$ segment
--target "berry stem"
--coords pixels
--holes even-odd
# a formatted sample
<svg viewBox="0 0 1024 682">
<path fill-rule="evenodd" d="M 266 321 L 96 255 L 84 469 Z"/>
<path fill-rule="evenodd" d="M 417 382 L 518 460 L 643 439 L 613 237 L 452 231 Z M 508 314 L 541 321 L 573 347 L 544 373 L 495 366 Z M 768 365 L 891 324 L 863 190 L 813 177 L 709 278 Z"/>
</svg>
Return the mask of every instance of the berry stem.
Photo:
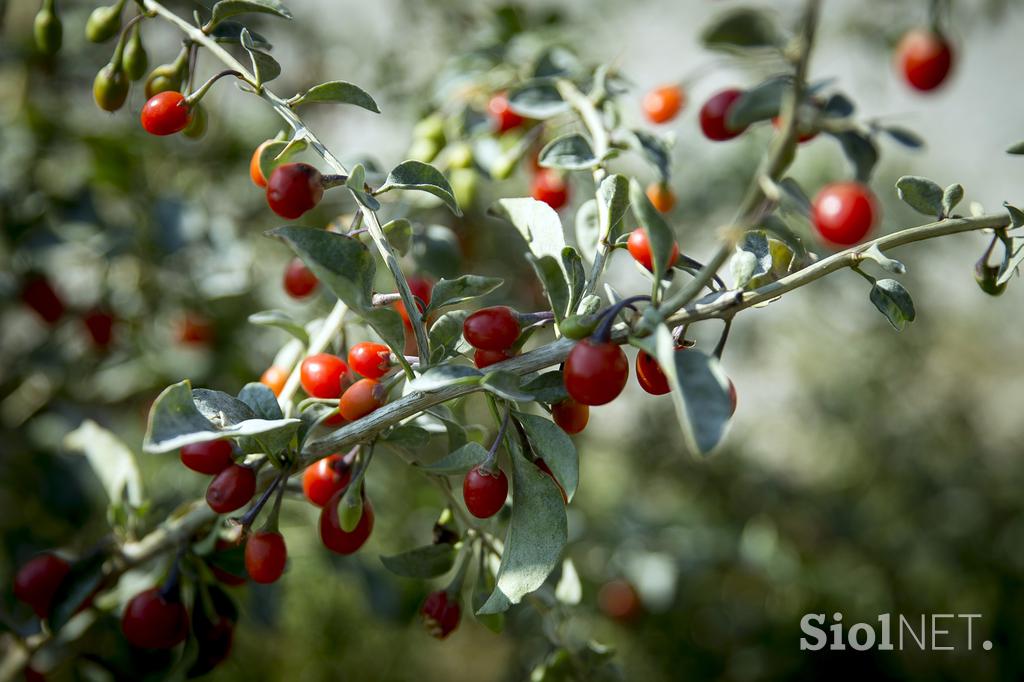
<svg viewBox="0 0 1024 682">
<path fill-rule="evenodd" d="M 486 458 L 480 466 L 481 471 L 494 476 L 497 472 L 496 459 L 497 461 L 497 454 L 501 444 L 505 437 L 510 419 L 511 411 L 511 403 L 506 402 L 504 415 L 501 420 L 495 439 L 490 447 Z"/>
<path fill-rule="evenodd" d="M 240 79 L 244 79 L 243 75 L 237 71 L 229 69 L 220 72 L 211 77 L 202 85 L 198 89 L 191 93 L 184 99 L 187 106 L 191 107 L 199 102 L 216 82 L 222 78 L 229 76 L 234 76 Z"/>
<path fill-rule="evenodd" d="M 622 300 L 610 306 L 598 315 L 601 320 L 600 324 L 593 334 L 593 338 L 600 342 L 606 342 L 610 340 L 612 328 L 620 311 L 627 307 L 635 310 L 634 303 L 644 301 L 650 302 L 652 298 L 646 295 L 637 295 Z"/>
<path fill-rule="evenodd" d="M 239 523 L 246 532 L 252 525 L 276 488 L 281 487 L 280 484 L 287 476 L 282 474 L 274 478 L 263 492 L 260 497 L 244 515 L 238 519 Z"/>
</svg>

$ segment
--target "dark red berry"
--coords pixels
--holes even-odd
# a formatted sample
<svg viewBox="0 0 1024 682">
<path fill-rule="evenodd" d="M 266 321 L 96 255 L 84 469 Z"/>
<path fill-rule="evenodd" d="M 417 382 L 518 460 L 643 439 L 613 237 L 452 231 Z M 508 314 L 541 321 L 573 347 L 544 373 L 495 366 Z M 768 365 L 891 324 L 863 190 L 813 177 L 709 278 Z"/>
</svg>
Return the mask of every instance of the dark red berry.
<svg viewBox="0 0 1024 682">
<path fill-rule="evenodd" d="M 82 318 L 93 344 L 96 348 L 102 350 L 109 347 L 113 339 L 113 332 L 114 318 L 112 314 L 102 309 L 93 309 L 85 314 Z"/>
<path fill-rule="evenodd" d="M 515 357 L 515 353 L 508 349 L 496 350 L 490 350 L 476 349 L 474 353 L 474 363 L 476 367 L 481 369 L 505 360 Z"/>
<path fill-rule="evenodd" d="M 360 375 L 369 379 L 379 379 L 391 369 L 390 350 L 386 345 L 370 342 L 356 343 L 348 352 L 348 363 L 351 368 Z"/>
<path fill-rule="evenodd" d="M 552 405 L 552 417 L 554 422 L 568 434 L 573 435 L 582 432 L 585 428 L 589 420 L 589 407 L 570 398 L 566 399 Z"/>
<path fill-rule="evenodd" d="M 366 498 L 363 503 L 362 515 L 356 527 L 350 532 L 346 532 L 341 528 L 338 516 L 338 506 L 345 492 L 339 490 L 321 511 L 319 525 L 321 539 L 325 547 L 336 553 L 344 555 L 352 554 L 359 550 L 369 537 L 373 529 L 374 521 L 374 514 L 371 502 Z"/>
<path fill-rule="evenodd" d="M 543 459 L 537 459 L 534 463 L 538 468 L 552 479 L 558 488 L 563 499 L 563 503 L 568 504 L 568 498 L 566 492 L 549 467 Z"/>
<path fill-rule="evenodd" d="M 256 487 L 256 476 L 253 469 L 233 463 L 214 477 L 207 490 L 206 499 L 211 509 L 220 514 L 232 512 L 242 507 L 250 501 L 255 493 Z"/>
<path fill-rule="evenodd" d="M 285 270 L 283 281 L 284 288 L 288 295 L 296 299 L 303 298 L 310 295 L 317 288 L 318 280 L 311 270 L 298 258 L 294 258 L 289 263 Z"/>
<path fill-rule="evenodd" d="M 342 359 L 334 355 L 323 353 L 306 357 L 302 362 L 300 372 L 300 380 L 303 388 L 308 395 L 315 398 L 330 399 L 339 398 L 347 382 L 348 367 Z"/>
<path fill-rule="evenodd" d="M 932 31 L 918 28 L 910 31 L 904 35 L 896 49 L 897 61 L 905 80 L 915 89 L 926 92 L 938 88 L 946 79 L 953 65 L 953 53 L 949 42 L 942 36 Z"/>
<path fill-rule="evenodd" d="M 20 294 L 21 301 L 30 308 L 45 322 L 52 325 L 62 317 L 65 311 L 64 303 L 45 276 L 32 274 L 24 280 Z"/>
<path fill-rule="evenodd" d="M 631 232 L 627 242 L 627 249 L 634 259 L 648 271 L 653 272 L 653 260 L 650 243 L 647 232 L 644 228 L 638 227 Z M 673 248 L 667 263 L 666 270 L 674 266 L 679 258 L 679 249 L 677 244 L 673 242 Z"/>
<path fill-rule="evenodd" d="M 851 181 L 834 183 L 825 186 L 814 199 L 812 210 L 812 221 L 820 236 L 827 242 L 843 246 L 848 246 L 861 242 L 868 234 L 876 222 L 879 211 L 876 200 L 871 190 L 861 183 Z"/>
<path fill-rule="evenodd" d="M 488 111 L 493 119 L 498 133 L 502 133 L 522 125 L 524 119 L 510 108 L 509 100 L 505 93 L 500 93 L 493 96 L 488 103 Z"/>
<path fill-rule="evenodd" d="M 489 518 L 498 512 L 503 506 L 507 497 L 509 485 L 508 480 L 504 472 L 496 468 L 493 474 L 481 466 L 473 467 L 466 475 L 463 484 L 464 501 L 471 514 L 482 519 Z"/>
<path fill-rule="evenodd" d="M 127 603 L 122 616 L 122 631 L 129 643 L 136 647 L 150 649 L 166 649 L 171 648 L 184 641 L 188 635 L 189 621 L 187 610 L 176 595 L 164 596 L 159 588 L 154 587 L 136 595 Z"/>
<path fill-rule="evenodd" d="M 429 305 L 434 282 L 430 278 L 413 276 L 408 278 L 408 285 L 413 296 L 417 298 L 425 304 Z M 400 315 L 407 330 L 412 330 L 412 324 L 407 311 L 402 301 L 397 301 L 394 305 L 395 309 Z M 424 309 L 417 303 L 420 313 Z"/>
<path fill-rule="evenodd" d="M 207 590 L 210 598 L 211 614 L 206 607 L 193 609 L 192 629 L 198 649 L 195 660 L 189 669 L 187 676 L 191 679 L 205 674 L 212 670 L 227 658 L 232 648 L 234 631 L 237 620 L 237 609 L 228 594 L 217 586 L 209 586 Z"/>
<path fill-rule="evenodd" d="M 705 136 L 714 141 L 723 141 L 733 139 L 742 133 L 746 128 L 734 129 L 727 126 L 726 119 L 733 104 L 743 95 L 743 91 L 733 88 L 718 92 L 707 101 L 700 110 L 700 124 Z"/>
<path fill-rule="evenodd" d="M 482 309 L 467 317 L 464 323 L 463 332 L 466 341 L 475 348 L 495 351 L 507 349 L 514 345 L 520 334 L 520 327 L 516 314 L 511 308 L 504 306 L 497 306 Z"/>
<path fill-rule="evenodd" d="M 624 580 L 618 579 L 604 583 L 598 593 L 598 604 L 600 609 L 607 617 L 620 622 L 628 622 L 640 615 L 642 608 L 637 592 L 630 583 Z"/>
<path fill-rule="evenodd" d="M 351 479 L 351 463 L 339 454 L 332 454 L 313 463 L 306 468 L 303 474 L 302 483 L 303 491 L 307 499 L 316 506 L 324 507 L 336 493 L 345 489 Z"/>
<path fill-rule="evenodd" d="M 341 397 L 339 404 L 339 414 L 348 421 L 355 421 L 369 414 L 384 404 L 386 396 L 384 388 L 377 380 L 363 378 L 357 381 L 348 388 Z"/>
<path fill-rule="evenodd" d="M 268 204 L 275 213 L 284 218 L 296 219 L 317 205 L 323 196 L 322 176 L 318 170 L 309 164 L 301 163 L 286 163 L 275 168 L 268 181 L 266 191 Z"/>
<path fill-rule="evenodd" d="M 439 639 L 444 639 L 457 628 L 460 618 L 460 606 L 456 596 L 451 596 L 445 591 L 437 591 L 428 595 L 421 609 L 421 614 L 425 627 L 430 635 Z"/>
<path fill-rule="evenodd" d="M 285 540 L 279 532 L 255 532 L 247 540 L 245 548 L 245 561 L 246 569 L 251 579 L 255 582 L 265 584 L 276 582 L 284 572 L 287 556 Z"/>
<path fill-rule="evenodd" d="M 628 362 L 624 353 L 617 344 L 585 339 L 576 343 L 566 359 L 563 375 L 566 388 L 571 397 L 582 404 L 593 406 L 601 405 L 611 402 L 621 393 L 628 379 L 629 371 Z"/>
<path fill-rule="evenodd" d="M 635 368 L 638 382 L 643 389 L 650 394 L 655 395 L 667 394 L 670 390 L 668 380 L 655 358 L 644 351 L 640 351 L 637 355 Z"/>
<path fill-rule="evenodd" d="M 556 171 L 550 169 L 542 168 L 535 174 L 531 183 L 531 196 L 535 199 L 548 204 L 551 208 L 558 210 L 567 204 L 569 199 L 569 187 L 560 174 Z"/>
<path fill-rule="evenodd" d="M 183 464 L 188 468 L 199 473 L 214 475 L 219 474 L 233 463 L 233 447 L 230 440 L 216 440 L 206 442 L 187 445 L 180 449 L 180 458 Z"/>
<path fill-rule="evenodd" d="M 14 594 L 17 599 L 29 605 L 39 618 L 46 618 L 49 614 L 53 598 L 70 569 L 70 564 L 65 560 L 51 553 L 43 553 L 32 558 L 19 569 L 14 580 Z"/>
<path fill-rule="evenodd" d="M 212 342 L 214 335 L 214 329 L 211 323 L 204 317 L 196 313 L 187 313 L 179 323 L 177 332 L 179 340 L 184 343 L 198 345 L 204 345 Z"/>
<path fill-rule="evenodd" d="M 191 110 L 182 93 L 175 91 L 165 91 L 153 95 L 144 105 L 141 112 L 141 122 L 144 129 L 151 134 L 159 136 L 170 135 L 182 131 L 189 123 L 191 116 Z"/>
</svg>

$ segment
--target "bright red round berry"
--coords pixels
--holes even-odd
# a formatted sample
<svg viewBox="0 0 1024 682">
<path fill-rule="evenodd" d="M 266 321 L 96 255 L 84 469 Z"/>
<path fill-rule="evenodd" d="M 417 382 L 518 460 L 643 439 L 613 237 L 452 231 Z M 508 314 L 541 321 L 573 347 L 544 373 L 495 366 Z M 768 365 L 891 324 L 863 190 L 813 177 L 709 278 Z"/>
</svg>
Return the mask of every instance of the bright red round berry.
<svg viewBox="0 0 1024 682">
<path fill-rule="evenodd" d="M 488 518 L 496 514 L 503 506 L 507 497 L 509 485 L 505 473 L 499 469 L 492 473 L 485 470 L 480 465 L 470 470 L 464 478 L 463 487 L 464 500 L 467 508 L 475 517 L 483 519 Z"/>
<path fill-rule="evenodd" d="M 871 190 L 861 183 L 851 181 L 834 183 L 825 186 L 814 199 L 812 210 L 812 221 L 819 234 L 826 242 L 844 246 L 852 245 L 861 242 L 876 223 L 879 210 L 876 200 Z"/>
<path fill-rule="evenodd" d="M 565 386 L 570 396 L 578 402 L 591 406 L 603 405 L 612 401 L 621 393 L 628 379 L 629 373 L 628 360 L 618 344 L 585 339 L 576 343 L 566 359 L 563 374 Z"/>
<path fill-rule="evenodd" d="M 496 363 L 515 357 L 515 353 L 509 349 L 495 350 L 490 350 L 476 349 L 473 356 L 475 367 L 482 369 Z"/>
<path fill-rule="evenodd" d="M 742 133 L 746 128 L 734 129 L 726 125 L 726 119 L 733 104 L 743 95 L 743 91 L 734 88 L 721 91 L 710 98 L 702 107 L 699 114 L 701 128 L 706 137 L 714 141 L 723 141 L 733 139 Z"/>
<path fill-rule="evenodd" d="M 421 615 L 428 633 L 435 638 L 444 639 L 457 628 L 460 618 L 460 606 L 456 597 L 450 596 L 444 591 L 439 591 L 429 594 L 421 608 Z"/>
<path fill-rule="evenodd" d="M 356 372 L 367 379 L 379 379 L 391 369 L 390 350 L 386 345 L 370 342 L 356 343 L 348 352 L 348 365 Z"/>
<path fill-rule="evenodd" d="M 114 318 L 112 314 L 102 309 L 93 309 L 85 314 L 82 319 L 94 346 L 98 349 L 105 349 L 110 346 L 113 339 L 113 334 Z"/>
<path fill-rule="evenodd" d="M 429 305 L 434 282 L 430 278 L 413 276 L 408 278 L 408 285 L 413 296 L 417 298 L 425 304 Z M 408 330 L 412 331 L 412 324 L 407 311 L 402 301 L 397 301 L 394 305 L 395 309 L 403 319 L 404 326 Z M 422 313 L 423 309 L 417 301 L 417 306 Z"/>
<path fill-rule="evenodd" d="M 500 93 L 493 96 L 488 103 L 488 111 L 494 121 L 498 134 L 502 133 L 522 125 L 524 119 L 510 108 L 509 100 L 505 93 Z"/>
<path fill-rule="evenodd" d="M 341 454 L 332 454 L 313 463 L 306 468 L 303 474 L 302 483 L 303 491 L 307 499 L 313 504 L 320 507 L 324 507 L 336 493 L 345 489 L 351 479 L 351 464 Z"/>
<path fill-rule="evenodd" d="M 640 351 L 637 355 L 635 368 L 638 381 L 642 389 L 651 395 L 662 395 L 668 393 L 670 389 L 667 378 L 655 358 L 644 351 Z"/>
<path fill-rule="evenodd" d="M 317 288 L 318 280 L 312 271 L 299 258 L 295 258 L 290 261 L 285 270 L 283 278 L 283 286 L 288 295 L 295 299 L 303 298 L 310 295 Z"/>
<path fill-rule="evenodd" d="M 211 509 L 219 514 L 229 513 L 242 507 L 250 501 L 256 492 L 256 475 L 251 468 L 236 464 L 232 464 L 214 477 L 207 489 L 206 500 Z"/>
<path fill-rule="evenodd" d="M 228 467 L 233 463 L 232 455 L 233 449 L 231 441 L 227 440 L 216 440 L 206 442 L 187 445 L 180 449 L 180 458 L 183 464 L 188 468 L 199 473 L 214 475 L 218 474 Z"/>
<path fill-rule="evenodd" d="M 652 122 L 658 124 L 665 123 L 675 118 L 685 103 L 685 97 L 681 88 L 676 85 L 669 85 L 655 88 L 646 94 L 642 101 L 642 107 L 648 119 Z"/>
<path fill-rule="evenodd" d="M 653 272 L 653 261 L 650 243 L 647 232 L 644 228 L 638 227 L 631 232 L 627 242 L 627 249 L 634 259 L 648 271 Z M 680 257 L 678 245 L 674 243 L 672 251 L 667 264 L 666 270 L 674 266 Z"/>
<path fill-rule="evenodd" d="M 29 605 L 39 618 L 48 617 L 53 598 L 70 569 L 70 563 L 51 553 L 44 553 L 32 558 L 19 569 L 14 580 L 14 594 L 17 599 Z"/>
<path fill-rule="evenodd" d="M 351 532 L 346 532 L 341 528 L 338 516 L 338 506 L 344 492 L 338 491 L 323 509 L 320 515 L 319 526 L 321 540 L 326 548 L 336 553 L 344 555 L 352 554 L 360 549 L 372 533 L 374 522 L 374 513 L 372 505 L 368 499 L 364 499 L 362 513 L 359 522 Z"/>
<path fill-rule="evenodd" d="M 550 169 L 542 168 L 533 176 L 531 183 L 531 195 L 534 199 L 546 203 L 553 209 L 558 210 L 567 204 L 569 199 L 569 186 L 558 172 Z"/>
<path fill-rule="evenodd" d="M 169 649 L 184 641 L 188 635 L 189 621 L 187 610 L 176 595 L 164 596 L 159 588 L 154 587 L 136 595 L 127 603 L 122 616 L 122 631 L 129 643 L 136 647 L 150 649 Z"/>
<path fill-rule="evenodd" d="M 285 540 L 279 532 L 256 532 L 251 535 L 246 543 L 245 550 L 245 561 L 246 569 L 251 579 L 255 582 L 265 584 L 276 582 L 284 572 L 287 556 Z"/>
<path fill-rule="evenodd" d="M 898 65 L 906 81 L 915 89 L 925 92 L 938 88 L 946 79 L 951 70 L 953 62 L 952 48 L 944 37 L 927 29 L 914 29 L 905 34 L 898 45 L 896 51 Z"/>
<path fill-rule="evenodd" d="M 301 163 L 286 163 L 275 168 L 268 181 L 266 191 L 268 205 L 279 216 L 289 219 L 296 219 L 317 205 L 323 196 L 322 176 L 318 170 L 309 164 Z"/>
<path fill-rule="evenodd" d="M 153 95 L 143 106 L 140 117 L 143 128 L 151 134 L 159 136 L 170 135 L 182 131 L 189 123 L 191 116 L 191 109 L 185 100 L 185 96 L 181 93 L 176 91 L 165 91 Z"/>
<path fill-rule="evenodd" d="M 463 334 L 466 341 L 475 348 L 495 351 L 507 349 L 514 345 L 520 334 L 520 326 L 515 312 L 507 306 L 496 306 L 479 310 L 465 319 L 463 330 Z"/>
<path fill-rule="evenodd" d="M 332 399 L 340 397 L 344 387 L 343 382 L 347 383 L 348 367 L 342 359 L 334 355 L 322 353 L 306 357 L 301 364 L 300 375 L 301 384 L 306 393 L 313 398 Z"/>
<path fill-rule="evenodd" d="M 63 302 L 46 277 L 39 275 L 29 275 L 23 283 L 20 295 L 22 302 L 34 311 L 42 320 L 51 325 L 57 322 L 64 315 L 65 307 Z"/>
<path fill-rule="evenodd" d="M 568 434 L 573 435 L 582 432 L 585 428 L 589 420 L 589 407 L 570 398 L 566 399 L 552 405 L 552 417 L 554 422 Z"/>
<path fill-rule="evenodd" d="M 384 404 L 385 398 L 384 388 L 377 380 L 364 378 L 352 384 L 341 397 L 339 404 L 339 414 L 348 421 L 355 421 L 369 414 Z"/>
</svg>

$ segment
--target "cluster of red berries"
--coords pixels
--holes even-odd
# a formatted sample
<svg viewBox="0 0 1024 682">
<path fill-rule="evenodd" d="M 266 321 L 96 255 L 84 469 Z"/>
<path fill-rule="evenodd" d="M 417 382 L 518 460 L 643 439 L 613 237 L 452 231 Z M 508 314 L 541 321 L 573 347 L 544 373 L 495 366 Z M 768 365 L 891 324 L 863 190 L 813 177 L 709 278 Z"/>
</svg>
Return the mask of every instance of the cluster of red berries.
<svg viewBox="0 0 1024 682">
<path fill-rule="evenodd" d="M 521 326 L 516 312 L 507 306 L 494 306 L 477 311 L 466 318 L 463 327 L 463 337 L 474 349 L 474 363 L 479 369 L 512 358 L 515 354 L 513 348 L 521 333 Z"/>
<path fill-rule="evenodd" d="M 188 468 L 199 473 L 213 476 L 206 493 L 206 500 L 211 509 L 220 514 L 229 513 L 241 508 L 251 500 L 255 493 L 257 483 L 255 471 L 250 467 L 234 462 L 234 449 L 231 441 L 222 439 L 187 445 L 181 448 L 179 452 L 182 463 Z"/>
</svg>

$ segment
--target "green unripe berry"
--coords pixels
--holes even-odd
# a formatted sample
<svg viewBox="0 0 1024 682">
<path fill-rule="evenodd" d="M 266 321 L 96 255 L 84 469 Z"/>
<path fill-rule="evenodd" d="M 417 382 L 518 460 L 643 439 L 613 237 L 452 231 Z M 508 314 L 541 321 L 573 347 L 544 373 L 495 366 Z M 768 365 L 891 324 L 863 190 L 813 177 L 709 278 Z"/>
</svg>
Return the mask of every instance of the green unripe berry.
<svg viewBox="0 0 1024 682">
<path fill-rule="evenodd" d="M 87 21 L 85 31 L 86 38 L 91 42 L 100 43 L 105 42 L 116 35 L 121 30 L 121 15 L 125 0 L 120 0 L 111 6 L 100 6 L 93 10 Z"/>
<path fill-rule="evenodd" d="M 471 168 L 455 168 L 450 171 L 449 178 L 457 203 L 462 207 L 469 207 L 474 203 L 477 193 L 479 181 L 477 172 Z"/>
<path fill-rule="evenodd" d="M 208 127 L 208 117 L 204 107 L 197 103 L 191 107 L 191 117 L 188 124 L 182 132 L 183 135 L 191 139 L 199 139 L 204 135 Z"/>
<path fill-rule="evenodd" d="M 98 106 L 105 111 L 114 112 L 123 106 L 129 92 L 129 81 L 122 67 L 118 64 L 108 63 L 97 73 L 93 86 L 93 92 L 95 100 Z"/>
<path fill-rule="evenodd" d="M 431 162 L 441 150 L 441 145 L 433 140 L 422 138 L 418 138 L 413 141 L 408 153 L 410 159 L 427 163 Z"/>
<path fill-rule="evenodd" d="M 590 336 L 596 328 L 596 324 L 593 318 L 589 316 L 580 316 L 574 315 L 566 318 L 558 325 L 559 329 L 563 336 L 575 340 L 581 340 Z"/>
<path fill-rule="evenodd" d="M 473 151 L 471 145 L 464 142 L 452 144 L 448 150 L 449 167 L 454 169 L 457 168 L 468 168 L 472 167 L 474 159 Z"/>
<path fill-rule="evenodd" d="M 1000 267 L 994 265 L 990 265 L 980 260 L 975 267 L 975 279 L 980 288 L 986 293 L 992 296 L 1000 296 L 1006 290 L 1008 282 L 997 284 Z"/>
<path fill-rule="evenodd" d="M 434 142 L 439 148 L 445 144 L 444 119 L 440 114 L 435 113 L 428 116 L 416 123 L 413 129 L 413 135 L 416 140 L 428 140 Z"/>
<path fill-rule="evenodd" d="M 34 18 L 34 36 L 37 47 L 42 53 L 52 55 L 58 52 L 62 44 L 62 25 L 60 20 L 53 10 L 44 5 Z"/>
<path fill-rule="evenodd" d="M 141 40 L 140 28 L 137 25 L 132 28 L 131 34 L 124 48 L 123 55 L 123 63 L 125 71 L 129 79 L 133 81 L 137 81 L 145 75 L 148 68 L 148 57 Z"/>
<path fill-rule="evenodd" d="M 187 73 L 188 59 L 187 50 L 183 50 L 174 62 L 160 65 L 154 68 L 149 75 L 145 84 L 145 92 L 147 99 L 161 92 L 168 91 L 181 91 Z"/>
</svg>

